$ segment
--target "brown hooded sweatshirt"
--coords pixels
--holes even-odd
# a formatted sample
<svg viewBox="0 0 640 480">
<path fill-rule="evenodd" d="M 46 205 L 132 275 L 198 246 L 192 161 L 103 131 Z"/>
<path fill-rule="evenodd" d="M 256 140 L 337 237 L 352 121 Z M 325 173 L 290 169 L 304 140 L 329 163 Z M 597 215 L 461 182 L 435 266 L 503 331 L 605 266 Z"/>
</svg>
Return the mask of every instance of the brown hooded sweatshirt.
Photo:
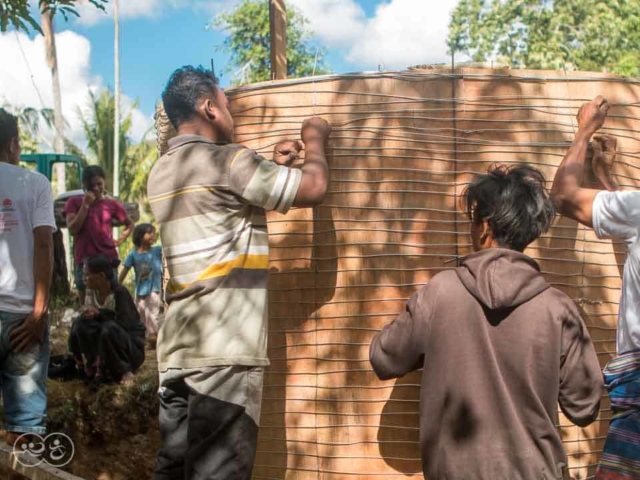
<svg viewBox="0 0 640 480">
<path fill-rule="evenodd" d="M 546 283 L 535 261 L 520 252 L 496 247 L 466 256 L 459 268 L 436 275 L 430 283 L 411 297 L 404 311 L 373 340 L 370 350 L 370 362 L 380 379 L 400 377 L 413 370 L 423 368 L 420 404 L 420 437 L 424 475 L 429 480 L 451 479 L 488 480 L 533 480 L 562 479 L 566 472 L 566 456 L 557 428 L 557 402 L 568 419 L 580 426 L 586 426 L 597 418 L 603 385 L 602 374 L 591 339 L 574 303 L 563 293 Z"/>
</svg>

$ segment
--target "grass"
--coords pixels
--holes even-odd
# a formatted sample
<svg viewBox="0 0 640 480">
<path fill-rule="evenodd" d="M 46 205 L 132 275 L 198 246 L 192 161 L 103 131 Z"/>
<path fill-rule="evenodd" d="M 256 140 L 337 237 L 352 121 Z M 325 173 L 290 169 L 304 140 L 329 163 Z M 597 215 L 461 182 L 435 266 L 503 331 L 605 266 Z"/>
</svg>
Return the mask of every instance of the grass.
<svg viewBox="0 0 640 480">
<path fill-rule="evenodd" d="M 68 381 L 48 380 L 48 403 L 49 431 L 65 433 L 74 441 L 76 451 L 73 462 L 64 470 L 87 479 L 111 480 L 150 479 L 157 450 L 160 444 L 157 418 L 158 410 L 157 390 L 158 386 L 157 364 L 155 360 L 155 351 L 147 350 L 145 363 L 136 374 L 132 384 L 125 386 L 117 384 L 101 386 L 95 390 L 78 380 Z M 59 301 L 52 309 L 51 322 L 51 334 L 52 354 L 65 353 L 70 323 L 63 322 L 65 310 L 72 309 L 73 305 Z M 67 312 L 67 321 L 72 313 Z"/>
</svg>

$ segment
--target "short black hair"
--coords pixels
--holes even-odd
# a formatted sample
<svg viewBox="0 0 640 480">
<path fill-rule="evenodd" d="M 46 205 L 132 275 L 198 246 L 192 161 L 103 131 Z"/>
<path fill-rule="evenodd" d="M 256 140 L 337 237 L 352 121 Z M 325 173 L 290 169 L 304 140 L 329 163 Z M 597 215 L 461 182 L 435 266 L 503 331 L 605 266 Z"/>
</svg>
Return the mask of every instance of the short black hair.
<svg viewBox="0 0 640 480">
<path fill-rule="evenodd" d="M 166 114 L 176 130 L 182 122 L 190 120 L 196 112 L 198 102 L 203 98 L 210 95 L 218 88 L 218 80 L 213 72 L 202 67 L 185 66 L 174 71 L 169 80 L 162 95 L 163 104 Z"/>
<path fill-rule="evenodd" d="M 522 251 L 532 242 L 549 229 L 555 215 L 555 209 L 549 194 L 545 188 L 545 179 L 542 173 L 536 169 L 525 165 L 508 166 L 498 165 L 490 168 L 487 174 L 478 176 L 474 180 L 465 190 L 463 197 L 467 214 L 470 220 L 476 223 L 486 220 L 491 228 L 494 238 L 501 247 Z"/>
<path fill-rule="evenodd" d="M 96 165 L 92 165 L 83 169 L 82 176 L 82 180 L 83 184 L 88 185 L 91 180 L 96 177 L 100 177 L 106 180 L 106 174 L 104 170 L 101 166 Z"/>
<path fill-rule="evenodd" d="M 117 277 L 114 271 L 120 264 L 120 260 L 110 258 L 103 254 L 95 256 L 89 257 L 85 260 L 85 266 L 88 272 L 96 274 L 103 273 L 113 286 L 117 285 L 118 281 Z"/>
<path fill-rule="evenodd" d="M 142 240 L 145 234 L 155 231 L 155 227 L 151 224 L 147 223 L 142 223 L 135 226 L 133 233 L 133 242 L 136 247 L 140 247 L 142 244 Z"/>
<path fill-rule="evenodd" d="M 7 111 L 3 108 L 0 108 L 0 153 L 5 152 L 10 142 L 19 135 L 18 118 Z"/>
</svg>

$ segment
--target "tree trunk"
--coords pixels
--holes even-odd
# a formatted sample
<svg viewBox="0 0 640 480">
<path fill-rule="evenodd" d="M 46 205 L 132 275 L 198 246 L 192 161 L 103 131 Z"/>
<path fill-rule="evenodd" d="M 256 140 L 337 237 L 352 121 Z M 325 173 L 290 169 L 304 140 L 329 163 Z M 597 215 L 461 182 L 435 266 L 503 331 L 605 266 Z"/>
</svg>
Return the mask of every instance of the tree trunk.
<svg viewBox="0 0 640 480">
<path fill-rule="evenodd" d="M 56 46 L 52 12 L 49 10 L 42 13 L 42 28 L 44 35 L 45 42 L 47 63 L 51 71 L 52 77 L 52 85 L 54 105 L 54 120 L 55 132 L 54 149 L 56 153 L 64 153 L 64 120 L 62 112 L 62 107 L 61 90 L 59 77 Z M 57 172 L 58 194 L 62 193 L 66 191 L 65 173 L 65 164 L 59 164 L 55 167 L 61 171 Z M 42 2 L 41 7 L 45 4 Z"/>
<path fill-rule="evenodd" d="M 287 79 L 287 18 L 285 0 L 269 0 L 269 6 L 270 22 L 271 74 L 272 80 Z"/>
<path fill-rule="evenodd" d="M 46 52 L 46 59 L 52 75 L 52 82 L 54 105 L 54 122 L 55 132 L 54 149 L 56 153 L 64 153 L 64 121 L 62 111 L 62 103 L 53 20 L 53 15 L 51 10 L 41 12 L 42 22 L 41 27 L 44 35 Z M 70 292 L 67 264 L 69 260 L 70 245 L 68 231 L 54 235 L 54 270 L 52 283 L 55 287 L 52 292 L 56 296 L 68 296 Z M 64 163 L 58 163 L 54 166 L 56 175 L 58 195 L 66 191 L 66 172 Z M 44 6 L 46 2 L 40 2 L 40 8 Z"/>
</svg>

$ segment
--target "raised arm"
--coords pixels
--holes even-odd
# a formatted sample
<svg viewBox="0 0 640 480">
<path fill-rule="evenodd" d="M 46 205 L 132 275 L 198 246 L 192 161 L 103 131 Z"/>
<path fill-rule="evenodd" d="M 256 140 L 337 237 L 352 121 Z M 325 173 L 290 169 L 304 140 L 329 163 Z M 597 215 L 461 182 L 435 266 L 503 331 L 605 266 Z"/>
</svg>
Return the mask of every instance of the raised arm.
<svg viewBox="0 0 640 480">
<path fill-rule="evenodd" d="M 587 151 L 590 139 L 603 125 L 609 108 L 609 103 L 604 97 L 598 96 L 593 100 L 584 104 L 580 109 L 577 116 L 578 122 L 578 130 L 574 140 L 558 169 L 554 179 L 551 193 L 557 210 L 563 215 L 573 219 L 589 227 L 593 227 L 592 212 L 593 201 L 599 190 L 582 188 Z"/>
<path fill-rule="evenodd" d="M 87 190 L 79 209 L 75 212 L 68 212 L 65 217 L 67 226 L 71 234 L 75 236 L 82 228 L 87 217 L 89 209 L 96 199 L 95 193 Z"/>
<path fill-rule="evenodd" d="M 326 157 L 326 145 L 331 131 L 331 127 L 327 121 L 318 117 L 314 117 L 305 120 L 302 125 L 301 134 L 305 149 L 305 159 L 302 169 L 302 176 L 299 188 L 292 206 L 303 207 L 313 206 L 323 202 L 329 185 L 329 169 Z"/>
</svg>

